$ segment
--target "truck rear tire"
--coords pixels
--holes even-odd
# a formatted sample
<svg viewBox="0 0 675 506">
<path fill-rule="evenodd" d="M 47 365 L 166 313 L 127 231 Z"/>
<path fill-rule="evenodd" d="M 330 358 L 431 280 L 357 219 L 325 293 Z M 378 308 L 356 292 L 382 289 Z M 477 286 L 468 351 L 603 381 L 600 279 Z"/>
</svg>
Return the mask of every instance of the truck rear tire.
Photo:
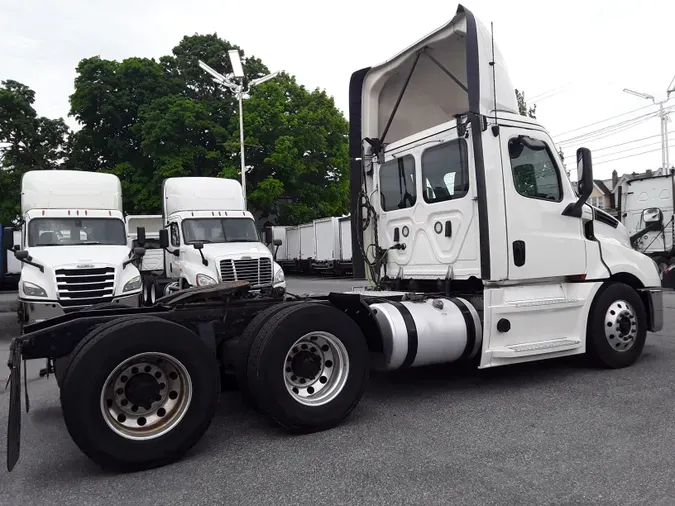
<svg viewBox="0 0 675 506">
<path fill-rule="evenodd" d="M 63 381 L 65 377 L 72 357 L 75 356 L 86 340 L 84 339 L 78 343 L 70 354 L 66 356 L 54 359 L 53 364 L 54 374 L 58 387 L 62 389 Z M 110 309 L 127 308 L 131 307 L 122 304 L 108 303 L 100 303 L 85 308 L 82 310 L 95 310 Z M 100 325 L 93 330 L 90 334 L 92 337 L 104 325 Z"/>
<path fill-rule="evenodd" d="M 370 371 L 369 352 L 364 335 L 356 323 L 342 312 L 332 306 L 315 303 L 306 303 L 284 307 L 269 319 L 262 330 L 255 337 L 248 360 L 248 386 L 255 403 L 262 412 L 292 433 L 309 433 L 328 429 L 337 425 L 351 413 L 362 397 Z"/>
<path fill-rule="evenodd" d="M 594 364 L 607 368 L 621 368 L 629 366 L 636 362 L 642 352 L 646 341 L 647 323 L 647 315 L 641 298 L 634 289 L 623 283 L 613 282 L 602 288 L 592 303 L 587 326 L 587 354 Z"/>
<path fill-rule="evenodd" d="M 215 355 L 199 337 L 180 325 L 150 315 L 107 322 L 91 332 L 74 352 L 61 388 L 61 403 L 66 426 L 73 440 L 82 452 L 101 467 L 118 471 L 135 471 L 159 467 L 177 460 L 199 440 L 208 428 L 215 414 L 219 393 L 219 373 Z"/>
<path fill-rule="evenodd" d="M 283 304 L 276 304 L 263 310 L 256 315 L 247 326 L 241 335 L 236 350 L 236 356 L 234 361 L 237 386 L 245 401 L 249 402 L 255 406 L 255 400 L 250 396 L 250 392 L 248 386 L 248 361 L 253 342 L 270 318 L 283 309 L 303 302 L 291 302 Z"/>
</svg>

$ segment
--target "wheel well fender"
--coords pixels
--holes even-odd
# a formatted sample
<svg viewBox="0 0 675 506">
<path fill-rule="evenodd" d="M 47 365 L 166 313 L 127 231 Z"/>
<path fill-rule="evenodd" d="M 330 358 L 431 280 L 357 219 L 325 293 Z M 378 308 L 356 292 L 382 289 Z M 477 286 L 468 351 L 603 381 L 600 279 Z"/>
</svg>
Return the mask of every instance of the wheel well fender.
<svg viewBox="0 0 675 506">
<path fill-rule="evenodd" d="M 380 328 L 370 307 L 359 294 L 331 293 L 328 298 L 330 303 L 335 307 L 343 312 L 353 320 L 359 327 L 363 333 L 367 343 L 369 351 L 377 353 L 383 353 L 383 340 Z"/>
</svg>

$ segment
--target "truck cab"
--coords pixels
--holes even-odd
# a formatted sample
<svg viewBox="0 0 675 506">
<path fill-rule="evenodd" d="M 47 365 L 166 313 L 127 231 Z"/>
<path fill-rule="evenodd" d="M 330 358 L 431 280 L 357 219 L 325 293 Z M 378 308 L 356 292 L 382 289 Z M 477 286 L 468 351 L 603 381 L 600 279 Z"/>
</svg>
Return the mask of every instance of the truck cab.
<svg viewBox="0 0 675 506">
<path fill-rule="evenodd" d="M 178 177 L 164 180 L 162 190 L 163 216 L 165 223 L 162 246 L 165 250 L 164 261 L 165 276 L 172 281 L 164 291 L 169 292 L 195 286 L 202 286 L 234 280 L 248 281 L 253 290 L 270 291 L 280 295 L 285 292 L 286 284 L 283 270 L 274 260 L 271 252 L 263 243 L 252 214 L 245 209 L 241 184 L 234 180 L 204 177 Z"/>
<path fill-rule="evenodd" d="M 20 243 L 13 240 L 14 229 L 4 229 L 4 247 L 12 251 L 16 259 L 22 262 L 18 294 L 20 323 L 25 324 L 34 323 L 95 304 L 107 303 L 138 307 L 141 288 L 139 271 L 133 263 L 144 254 L 143 248 L 131 249 L 127 243 L 126 227 L 122 211 L 122 197 L 120 181 L 115 175 L 81 171 L 49 170 L 28 171 L 22 178 Z"/>
<path fill-rule="evenodd" d="M 588 326 L 617 325 L 615 308 L 607 310 L 601 297 L 609 285 L 620 283 L 619 291 L 639 294 L 646 313 L 650 313 L 649 329 L 660 328 L 662 307 L 659 273 L 652 259 L 632 249 L 628 232 L 619 221 L 587 204 L 593 184 L 591 152 L 583 147 L 577 151 L 579 194 L 575 193 L 550 134 L 534 119 L 520 115 L 506 64 L 489 31 L 461 4 L 452 20 L 386 62 L 354 72 L 350 84 L 350 139 L 353 249 L 355 276 L 370 278 L 378 287 L 391 290 L 451 293 L 463 290 L 482 315 L 483 351 L 480 361 L 482 367 L 585 352 Z M 615 333 L 606 334 L 609 341 L 618 339 Z"/>
</svg>

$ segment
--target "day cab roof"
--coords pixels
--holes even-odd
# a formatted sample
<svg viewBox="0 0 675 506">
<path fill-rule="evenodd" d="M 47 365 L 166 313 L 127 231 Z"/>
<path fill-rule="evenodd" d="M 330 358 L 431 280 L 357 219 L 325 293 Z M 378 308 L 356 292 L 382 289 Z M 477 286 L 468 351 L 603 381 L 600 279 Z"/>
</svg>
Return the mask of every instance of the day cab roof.
<svg viewBox="0 0 675 506">
<path fill-rule="evenodd" d="M 468 112 L 492 117 L 495 111 L 518 114 L 518 108 L 514 89 L 503 58 L 489 31 L 469 10 L 459 5 L 453 19 L 383 63 L 357 71 L 352 76 L 350 83 L 350 157 L 360 157 L 362 138 L 378 138 L 388 144 L 449 121 Z"/>
<path fill-rule="evenodd" d="M 214 177 L 175 177 L 164 180 L 162 187 L 162 196 L 164 217 L 177 213 L 195 211 L 245 211 L 242 187 L 240 183 L 236 180 Z"/>
<path fill-rule="evenodd" d="M 122 212 L 123 207 L 121 183 L 118 177 L 112 174 L 89 171 L 65 170 L 33 170 L 25 173 L 22 178 L 21 185 L 21 203 L 22 215 L 34 209 L 108 210 L 112 210 Z"/>
</svg>

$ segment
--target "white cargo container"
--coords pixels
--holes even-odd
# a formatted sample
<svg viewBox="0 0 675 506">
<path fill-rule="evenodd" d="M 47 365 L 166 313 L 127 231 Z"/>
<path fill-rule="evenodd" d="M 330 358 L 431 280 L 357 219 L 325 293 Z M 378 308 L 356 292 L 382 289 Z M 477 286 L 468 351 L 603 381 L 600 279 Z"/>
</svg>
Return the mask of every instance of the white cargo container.
<svg viewBox="0 0 675 506">
<path fill-rule="evenodd" d="M 311 263 L 312 259 L 316 258 L 316 244 L 314 223 L 307 223 L 299 226 L 300 234 L 300 254 L 299 258 L 301 271 L 307 273 L 311 271 Z"/>
<path fill-rule="evenodd" d="M 338 264 L 340 273 L 343 274 L 348 272 L 352 272 L 352 247 L 351 224 L 351 216 L 345 216 L 338 218 L 339 224 L 339 255 Z"/>
<path fill-rule="evenodd" d="M 312 272 L 320 272 L 324 273 L 328 272 L 335 273 L 335 269 L 336 263 L 339 257 L 339 225 L 337 217 L 329 217 L 316 220 L 313 223 L 315 234 L 315 256 L 310 262 L 310 267 Z"/>
<path fill-rule="evenodd" d="M 287 248 L 286 227 L 282 226 L 274 226 L 269 228 L 271 235 L 270 237 L 265 236 L 265 243 L 277 262 L 286 260 L 287 256 Z M 281 241 L 281 244 L 277 245 L 273 241 Z"/>
</svg>

